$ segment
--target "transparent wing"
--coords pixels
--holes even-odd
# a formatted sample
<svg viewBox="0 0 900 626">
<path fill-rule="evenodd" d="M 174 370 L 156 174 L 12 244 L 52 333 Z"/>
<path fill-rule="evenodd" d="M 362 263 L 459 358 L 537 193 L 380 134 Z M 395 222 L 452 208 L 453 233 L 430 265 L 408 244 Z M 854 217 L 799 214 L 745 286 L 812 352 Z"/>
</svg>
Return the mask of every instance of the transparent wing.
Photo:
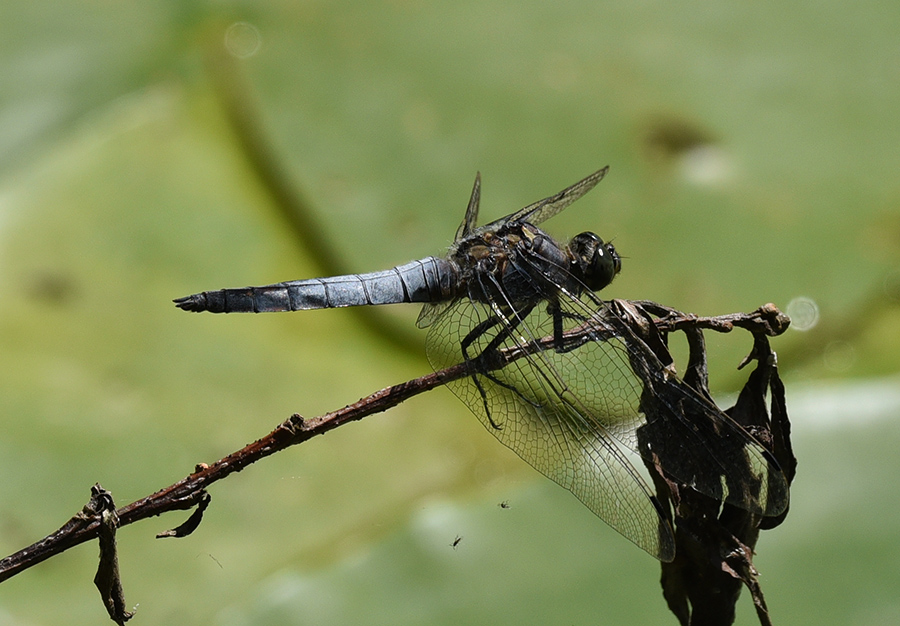
<svg viewBox="0 0 900 626">
<path fill-rule="evenodd" d="M 430 327 L 454 302 L 453 300 L 448 300 L 444 301 L 431 303 L 425 303 L 420 311 L 416 324 L 418 328 L 422 329 Z"/>
<path fill-rule="evenodd" d="M 636 427 L 636 400 L 631 393 L 603 396 L 603 406 L 589 412 L 572 392 L 590 386 L 588 373 L 570 369 L 575 363 L 565 354 L 543 351 L 519 359 L 499 370 L 449 383 L 451 390 L 470 408 L 493 435 L 536 469 L 570 491 L 613 528 L 655 557 L 668 562 L 674 557 L 673 533 L 647 483 L 628 458 L 628 451 L 612 437 L 598 415 L 622 432 L 633 432 Z M 463 361 L 462 343 L 477 328 L 490 325 L 495 313 L 489 306 L 467 300 L 459 300 L 433 323 L 427 339 L 427 352 L 435 370 Z M 504 347 L 526 345 L 537 337 L 550 333 L 552 321 L 547 315 L 542 318 L 535 310 L 504 343 Z M 590 342 L 588 349 L 598 353 L 597 361 L 621 363 L 621 358 L 613 355 L 624 350 L 624 343 L 611 342 Z M 487 332 L 478 334 L 468 347 L 469 357 L 483 352 L 505 327 L 497 323 Z M 633 387 L 620 385 L 625 392 Z"/>
<path fill-rule="evenodd" d="M 787 482 L 774 459 L 748 432 L 665 368 L 624 319 L 589 292 L 584 301 L 562 290 L 556 308 L 543 303 L 527 309 L 521 320 L 501 305 L 489 306 L 464 300 L 456 302 L 435 321 L 427 339 L 428 356 L 437 369 L 472 359 L 488 350 L 518 349 L 523 356 L 501 368 L 483 371 L 449 385 L 493 435 L 541 472 L 567 488 L 616 530 L 655 556 L 665 559 L 671 544 L 671 531 L 659 515 L 650 489 L 627 457 L 630 450 L 696 490 L 739 507 L 774 517 L 786 508 L 789 496 Z M 555 345 L 544 338 L 554 337 L 554 320 L 566 335 L 578 329 L 590 329 L 577 335 L 580 339 Z"/>
<path fill-rule="evenodd" d="M 614 334 L 627 349 L 617 354 L 618 363 L 609 363 L 589 344 L 558 356 L 569 369 L 583 369 L 589 374 L 581 379 L 571 378 L 570 389 L 584 410 L 598 413 L 598 419 L 602 419 L 605 390 L 611 386 L 632 387 L 625 395 L 640 398 L 636 429 L 618 428 L 619 420 L 607 426 L 613 436 L 648 461 L 657 463 L 673 477 L 701 492 L 738 507 L 767 516 L 779 515 L 787 507 L 789 496 L 788 483 L 773 456 L 751 435 L 724 413 L 663 366 L 645 343 L 636 336 L 626 322 L 595 297 L 582 300 L 566 296 L 560 300 L 568 320 L 588 319 L 597 340 Z M 621 375 L 626 367 L 633 376 Z"/>
<path fill-rule="evenodd" d="M 494 221 L 477 229 L 478 233 L 490 230 L 495 230 L 506 223 L 522 221 L 537 225 L 562 211 L 595 187 L 603 178 L 609 170 L 608 165 L 554 195 L 528 205 L 512 214 Z"/>
<path fill-rule="evenodd" d="M 475 230 L 479 211 L 481 180 L 480 172 L 477 172 L 475 180 L 465 216 L 463 221 L 457 231 L 454 241 L 458 241 L 467 237 Z"/>
</svg>

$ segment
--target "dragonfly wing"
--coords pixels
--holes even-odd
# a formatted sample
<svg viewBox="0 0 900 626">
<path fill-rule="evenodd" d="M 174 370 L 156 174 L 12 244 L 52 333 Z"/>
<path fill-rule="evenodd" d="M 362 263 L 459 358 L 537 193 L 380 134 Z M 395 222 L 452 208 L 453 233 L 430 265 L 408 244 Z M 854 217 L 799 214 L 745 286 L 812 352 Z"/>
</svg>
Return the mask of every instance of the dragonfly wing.
<svg viewBox="0 0 900 626">
<path fill-rule="evenodd" d="M 526 222 L 536 225 L 552 217 L 579 199 L 596 186 L 604 177 L 609 169 L 608 165 L 554 195 L 528 205 L 514 213 L 484 226 L 478 229 L 479 233 L 486 230 L 495 230 L 506 223 L 519 222 Z"/>
<path fill-rule="evenodd" d="M 657 463 L 673 477 L 701 492 L 744 509 L 768 516 L 779 515 L 788 505 L 789 493 L 786 478 L 772 455 L 751 435 L 709 400 L 703 397 L 662 364 L 646 343 L 637 336 L 630 325 L 590 291 L 584 300 L 563 293 L 560 302 L 568 330 L 586 322 L 593 329 L 587 336 L 594 339 L 566 352 L 552 354 L 553 364 L 565 379 L 574 404 L 583 412 L 591 414 L 613 437 L 651 463 Z M 632 413 L 631 419 L 623 419 L 622 411 Z"/>
<path fill-rule="evenodd" d="M 430 327 L 453 303 L 453 300 L 448 300 L 432 303 L 425 303 L 420 311 L 416 324 L 418 328 L 422 329 Z"/>
<path fill-rule="evenodd" d="M 567 391 L 563 376 L 576 374 L 557 367 L 555 352 L 545 351 L 522 357 L 501 369 L 448 383 L 452 391 L 467 405 L 494 436 L 536 469 L 570 491 L 609 525 L 656 558 L 669 562 L 674 556 L 674 538 L 672 529 L 647 483 L 628 457 L 628 453 L 593 415 L 582 410 Z M 460 299 L 436 320 L 428 334 L 427 351 L 434 368 L 441 369 L 465 360 L 460 346 L 474 329 L 487 326 L 491 329 L 475 337 L 468 349 L 469 356 L 480 354 L 500 333 L 508 334 L 503 347 L 527 347 L 537 333 L 548 333 L 547 316 L 541 322 L 537 309 L 510 335 L 502 323 L 491 325 L 494 313 L 488 305 Z M 600 349 L 617 349 L 609 345 Z M 559 362 L 563 368 L 569 362 Z"/>
<path fill-rule="evenodd" d="M 472 191 L 464 219 L 457 231 L 454 241 L 458 241 L 467 237 L 476 229 L 477 219 L 479 210 L 480 200 L 481 179 L 480 172 L 477 172 Z"/>
</svg>

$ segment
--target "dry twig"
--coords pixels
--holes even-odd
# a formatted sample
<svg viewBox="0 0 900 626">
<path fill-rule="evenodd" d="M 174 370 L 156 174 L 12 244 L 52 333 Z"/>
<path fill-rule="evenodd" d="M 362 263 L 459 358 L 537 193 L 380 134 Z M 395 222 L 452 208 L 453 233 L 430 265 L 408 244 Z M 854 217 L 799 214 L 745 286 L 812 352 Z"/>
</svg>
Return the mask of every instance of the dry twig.
<svg viewBox="0 0 900 626">
<path fill-rule="evenodd" d="M 90 503 L 57 531 L 0 561 L 0 583 L 37 564 L 82 543 L 100 537 L 102 550 L 98 584 L 111 617 L 121 624 L 132 615 L 126 613 L 114 549 L 114 529 L 169 512 L 198 507 L 185 523 L 157 537 L 185 537 L 197 528 L 210 501 L 209 486 L 270 455 L 306 441 L 342 425 L 388 409 L 416 395 L 471 374 L 468 364 L 462 364 L 375 392 L 346 407 L 309 420 L 294 414 L 260 439 L 210 465 L 202 464 L 182 480 L 114 511 L 110 493 L 95 485 Z M 762 624 L 769 624 L 764 602 L 750 557 L 760 529 L 775 527 L 784 519 L 763 518 L 730 506 L 683 486 L 660 472 L 655 478 L 659 500 L 671 504 L 676 528 L 677 554 L 674 563 L 663 563 L 663 589 L 670 608 L 683 624 L 730 624 L 741 583 L 750 588 Z M 754 349 L 750 357 L 759 363 L 730 415 L 768 446 L 791 481 L 796 463 L 790 450 L 789 427 L 783 401 L 783 391 L 766 337 L 781 334 L 790 322 L 774 305 L 766 305 L 751 313 L 704 318 L 682 313 L 648 301 L 614 301 L 612 305 L 650 321 L 658 341 L 649 342 L 658 353 L 665 350 L 665 336 L 672 331 L 685 331 L 692 354 L 683 380 L 707 397 L 705 352 L 702 340 L 702 329 L 727 332 L 736 326 L 751 331 L 754 337 Z M 526 350 L 518 348 L 505 351 L 494 365 L 499 368 L 527 354 Z M 597 339 L 596 329 L 573 329 L 565 338 L 574 345 L 585 340 L 579 332 Z M 762 399 L 768 388 L 773 400 L 772 420 L 768 419 Z M 533 346 L 532 350 L 545 349 L 548 339 Z"/>
</svg>

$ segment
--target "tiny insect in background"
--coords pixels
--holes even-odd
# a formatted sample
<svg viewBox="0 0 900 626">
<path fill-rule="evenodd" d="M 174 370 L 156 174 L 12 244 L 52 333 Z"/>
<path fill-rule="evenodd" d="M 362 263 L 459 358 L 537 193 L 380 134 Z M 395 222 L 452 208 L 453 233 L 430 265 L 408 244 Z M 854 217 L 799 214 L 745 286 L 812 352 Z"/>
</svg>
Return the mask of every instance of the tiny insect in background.
<svg viewBox="0 0 900 626">
<path fill-rule="evenodd" d="M 456 550 L 462 540 L 462 537 L 457 535 L 453 542 L 449 545 L 455 550 Z"/>
</svg>

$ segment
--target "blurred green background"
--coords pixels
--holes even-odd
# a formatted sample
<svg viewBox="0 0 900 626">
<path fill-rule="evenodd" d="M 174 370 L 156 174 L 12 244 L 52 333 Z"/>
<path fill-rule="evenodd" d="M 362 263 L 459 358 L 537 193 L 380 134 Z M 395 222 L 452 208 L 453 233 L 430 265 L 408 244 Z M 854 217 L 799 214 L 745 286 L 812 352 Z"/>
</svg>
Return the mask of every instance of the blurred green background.
<svg viewBox="0 0 900 626">
<path fill-rule="evenodd" d="M 173 308 L 171 298 L 207 289 L 269 283 L 330 272 L 380 270 L 446 249 L 462 216 L 476 169 L 483 173 L 482 220 L 498 218 L 609 163 L 612 172 L 591 194 L 545 226 L 561 238 L 588 229 L 615 240 L 626 265 L 606 297 L 649 299 L 705 315 L 751 310 L 771 300 L 802 325 L 774 342 L 787 383 L 799 469 L 788 522 L 761 538 L 756 561 L 773 616 L 778 624 L 893 624 L 900 621 L 900 509 L 895 494 L 900 468 L 900 312 L 900 5 L 891 1 L 766 3 L 713 2 L 339 2 L 37 2 L 7 4 L 0 13 L 0 551 L 7 555 L 50 533 L 81 508 L 98 480 L 123 506 L 260 437 L 293 412 L 314 416 L 428 371 L 414 307 L 395 307 L 367 318 L 346 310 L 270 316 L 189 315 Z M 266 460 L 212 488 L 212 504 L 200 529 L 188 539 L 158 541 L 152 536 L 183 521 L 178 514 L 124 528 L 119 535 L 126 600 L 139 608 L 133 624 L 594 624 L 675 623 L 658 590 L 658 564 L 500 446 L 448 391 L 439 390 Z M 92 583 L 98 548 L 92 542 L 0 584 L 0 624 L 103 624 L 107 618 Z M 750 346 L 749 336 L 709 337 L 715 389 L 732 393 L 742 381 L 733 368 Z M 744 596 L 738 623 L 756 623 Z"/>
</svg>

